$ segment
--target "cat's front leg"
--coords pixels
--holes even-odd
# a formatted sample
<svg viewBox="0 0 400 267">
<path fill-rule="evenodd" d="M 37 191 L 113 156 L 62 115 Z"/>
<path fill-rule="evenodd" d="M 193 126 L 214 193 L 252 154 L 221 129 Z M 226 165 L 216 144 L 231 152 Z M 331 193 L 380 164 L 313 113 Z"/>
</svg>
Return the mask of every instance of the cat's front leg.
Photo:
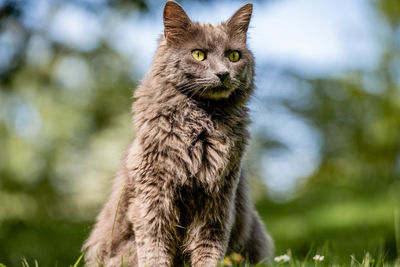
<svg viewBox="0 0 400 267">
<path fill-rule="evenodd" d="M 130 210 L 137 247 L 138 267 L 171 267 L 172 265 L 175 246 L 176 213 L 172 204 L 172 197 L 168 193 L 147 188 L 138 194 L 134 199 L 131 205 Z"/>
<path fill-rule="evenodd" d="M 187 249 L 190 253 L 191 265 L 193 267 L 201 267 L 206 266 L 213 267 L 217 266 L 219 260 L 223 259 L 227 248 L 232 224 L 233 213 L 232 209 L 230 209 L 228 201 L 224 203 L 213 203 L 219 206 L 211 205 L 214 207 L 203 212 L 199 216 L 190 227 L 186 242 L 187 244 Z"/>
</svg>

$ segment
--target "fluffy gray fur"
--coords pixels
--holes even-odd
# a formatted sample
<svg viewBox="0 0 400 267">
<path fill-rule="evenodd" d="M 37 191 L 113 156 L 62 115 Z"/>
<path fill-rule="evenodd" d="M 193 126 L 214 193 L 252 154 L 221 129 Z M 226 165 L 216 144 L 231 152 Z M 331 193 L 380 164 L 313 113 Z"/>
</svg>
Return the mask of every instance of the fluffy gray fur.
<svg viewBox="0 0 400 267">
<path fill-rule="evenodd" d="M 267 261 L 271 256 L 273 245 L 249 198 L 246 178 L 241 167 L 241 161 L 249 136 L 247 129 L 249 119 L 246 104 L 253 90 L 254 59 L 246 44 L 246 37 L 252 11 L 252 4 L 245 4 L 226 22 L 217 25 L 193 23 L 180 5 L 169 0 L 164 7 L 164 35 L 160 39 L 150 72 L 135 93 L 137 100 L 133 106 L 135 126 L 137 130 L 136 138 L 128 149 L 122 165 L 115 178 L 111 195 L 97 219 L 97 223 L 83 248 L 87 266 L 121 266 L 121 260 L 131 266 L 148 267 L 183 266 L 183 262 L 190 262 L 191 266 L 216 266 L 218 261 L 231 252 L 241 252 L 252 263 Z M 205 60 L 199 61 L 192 56 L 192 50 L 201 49 L 206 55 Z M 236 62 L 231 62 L 228 55 L 232 51 L 238 51 L 241 58 Z"/>
</svg>

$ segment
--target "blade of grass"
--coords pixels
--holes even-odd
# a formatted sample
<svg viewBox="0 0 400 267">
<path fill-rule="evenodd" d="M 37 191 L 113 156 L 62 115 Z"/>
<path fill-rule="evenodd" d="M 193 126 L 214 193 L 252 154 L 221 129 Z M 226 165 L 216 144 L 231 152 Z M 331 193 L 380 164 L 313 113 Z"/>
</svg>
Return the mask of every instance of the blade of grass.
<svg viewBox="0 0 400 267">
<path fill-rule="evenodd" d="M 370 265 L 371 257 L 369 252 L 366 252 L 366 253 L 363 259 L 362 263 L 362 267 L 370 267 Z"/>
<path fill-rule="evenodd" d="M 79 257 L 75 263 L 72 267 L 77 267 L 82 259 L 84 255 L 83 252 Z"/>
<path fill-rule="evenodd" d="M 22 267 L 29 267 L 29 263 L 27 261 L 25 257 L 23 257 L 22 262 Z"/>
<path fill-rule="evenodd" d="M 114 230 L 117 217 L 119 208 L 120 207 L 120 203 L 123 195 L 126 184 L 124 184 L 121 190 L 121 192 L 117 205 L 114 217 L 112 229 L 111 234 L 111 245 L 112 243 Z"/>
<path fill-rule="evenodd" d="M 396 249 L 397 255 L 397 259 L 400 259 L 400 217 L 399 210 L 397 207 L 394 211 L 394 221 L 395 239 Z"/>
<path fill-rule="evenodd" d="M 304 260 L 303 264 L 300 266 L 305 267 L 307 262 L 312 258 L 312 254 L 314 250 L 314 243 L 312 243 L 309 250 L 308 251 Z"/>
</svg>

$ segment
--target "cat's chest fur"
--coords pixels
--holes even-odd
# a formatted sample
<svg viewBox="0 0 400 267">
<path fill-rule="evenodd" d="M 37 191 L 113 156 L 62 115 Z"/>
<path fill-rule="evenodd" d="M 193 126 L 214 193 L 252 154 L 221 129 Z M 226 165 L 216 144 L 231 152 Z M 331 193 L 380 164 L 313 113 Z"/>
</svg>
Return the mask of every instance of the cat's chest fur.
<svg viewBox="0 0 400 267">
<path fill-rule="evenodd" d="M 157 103 L 157 95 L 141 95 L 134 107 L 138 112 L 134 119 L 137 129 L 137 140 L 142 159 L 140 169 L 146 171 L 150 171 L 156 163 L 172 180 L 166 180 L 165 184 L 173 187 L 186 186 L 200 187 L 210 193 L 217 191 L 227 183 L 234 182 L 225 180 L 234 169 L 238 169 L 247 138 L 247 114 L 243 109 L 237 110 L 226 107 L 227 111 L 220 109 L 207 110 L 207 105 L 200 105 L 194 100 L 181 95 L 160 98 L 164 100 Z M 242 114 L 234 114 L 238 111 Z"/>
</svg>

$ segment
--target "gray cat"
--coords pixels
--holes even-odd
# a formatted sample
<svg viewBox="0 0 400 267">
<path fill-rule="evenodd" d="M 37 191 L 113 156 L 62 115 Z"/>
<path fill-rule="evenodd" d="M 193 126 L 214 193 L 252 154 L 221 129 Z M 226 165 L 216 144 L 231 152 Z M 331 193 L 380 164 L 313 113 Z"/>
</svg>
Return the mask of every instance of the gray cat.
<svg viewBox="0 0 400 267">
<path fill-rule="evenodd" d="M 241 167 L 242 158 L 249 136 L 247 129 L 249 119 L 246 104 L 253 90 L 254 58 L 246 45 L 247 31 L 252 12 L 252 4 L 245 4 L 226 22 L 216 25 L 195 23 L 190 20 L 181 6 L 169 0 L 164 7 L 164 35 L 160 39 L 150 72 L 135 93 L 136 102 L 133 106 L 135 126 L 137 130 L 136 138 L 128 149 L 121 168 L 115 178 L 111 196 L 98 217 L 96 225 L 83 247 L 87 266 L 121 266 L 122 262 L 130 266 L 148 267 L 181 266 L 185 263 L 200 267 L 217 266 L 217 262 L 232 252 L 240 252 L 252 263 L 270 260 L 273 245 L 249 198 L 246 178 Z"/>
</svg>

